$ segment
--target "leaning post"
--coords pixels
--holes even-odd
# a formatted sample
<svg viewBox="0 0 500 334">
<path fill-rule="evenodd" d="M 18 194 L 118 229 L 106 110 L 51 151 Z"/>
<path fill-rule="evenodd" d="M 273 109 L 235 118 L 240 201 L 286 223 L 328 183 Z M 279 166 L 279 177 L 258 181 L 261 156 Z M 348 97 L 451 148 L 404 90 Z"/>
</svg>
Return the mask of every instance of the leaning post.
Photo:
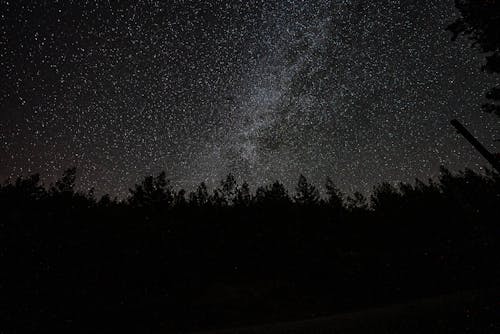
<svg viewBox="0 0 500 334">
<path fill-rule="evenodd" d="M 499 159 L 485 148 L 458 120 L 454 119 L 450 123 L 454 126 L 459 133 L 469 141 L 469 143 L 485 158 L 500 174 L 500 163 Z"/>
</svg>

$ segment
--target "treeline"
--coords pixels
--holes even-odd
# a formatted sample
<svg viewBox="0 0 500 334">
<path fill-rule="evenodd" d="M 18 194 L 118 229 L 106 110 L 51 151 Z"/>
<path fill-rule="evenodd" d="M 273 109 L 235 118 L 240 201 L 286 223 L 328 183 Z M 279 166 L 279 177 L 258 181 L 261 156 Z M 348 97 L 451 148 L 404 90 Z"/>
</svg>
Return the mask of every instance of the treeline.
<svg viewBox="0 0 500 334">
<path fill-rule="evenodd" d="M 145 209 L 154 212 L 158 210 L 165 212 L 172 209 L 199 208 L 239 208 L 257 206 L 272 207 L 276 205 L 317 206 L 329 206 L 339 209 L 368 208 L 367 199 L 359 192 L 355 192 L 352 196 L 345 196 L 328 177 L 325 184 L 327 198 L 321 198 L 318 188 L 308 182 L 305 176 L 300 175 L 294 194 L 289 194 L 285 186 L 278 181 L 268 185 L 258 187 L 255 192 L 251 192 L 250 186 L 246 181 L 239 185 L 232 174 L 228 174 L 226 178 L 220 182 L 220 186 L 211 191 L 203 181 L 195 190 L 188 193 L 183 189 L 177 190 L 172 187 L 164 171 L 155 176 L 149 176 L 129 190 L 130 194 L 125 200 L 119 200 L 107 194 L 96 200 L 93 189 L 87 192 L 83 192 L 75 190 L 76 168 L 72 168 L 65 171 L 61 179 L 48 187 L 43 186 L 39 173 L 24 178 L 20 177 L 13 181 L 7 181 L 0 186 L 0 194 L 3 205 L 18 204 L 26 205 L 35 201 L 47 201 L 72 200 L 72 206 L 94 207 L 125 206 L 136 209 Z"/>
<path fill-rule="evenodd" d="M 453 174 L 443 167 L 438 179 L 421 182 L 377 185 L 368 199 L 359 192 L 349 196 L 340 191 L 331 180 L 326 180 L 321 197 L 319 189 L 301 175 L 294 191 L 290 192 L 279 181 L 253 190 L 247 183 L 239 184 L 230 174 L 213 190 L 202 183 L 190 193 L 172 188 L 164 173 L 147 177 L 131 189 L 128 198 L 119 201 L 107 195 L 97 199 L 92 192 L 83 193 L 75 189 L 76 169 L 68 169 L 58 181 L 48 187 L 43 186 L 38 175 L 21 178 L 0 186 L 0 255 L 3 264 L 0 285 L 6 302 L 0 303 L 0 314 L 12 328 L 38 332 L 44 327 L 85 331 L 98 329 L 95 319 L 105 320 L 113 329 L 140 332 L 158 330 L 191 330 L 304 317 L 377 305 L 453 291 L 496 285 L 500 277 L 499 253 L 500 175 L 489 172 L 483 176 L 470 170 Z"/>
<path fill-rule="evenodd" d="M 163 171 L 157 175 L 145 177 L 140 183 L 129 189 L 130 195 L 122 201 L 107 194 L 96 200 L 93 188 L 87 192 L 76 191 L 75 187 L 77 175 L 76 168 L 67 169 L 59 180 L 47 187 L 42 184 L 40 175 L 36 174 L 26 177 L 19 177 L 13 181 L 9 179 L 0 185 L 0 198 L 2 205 L 6 207 L 31 205 L 35 202 L 58 202 L 62 200 L 71 200 L 71 207 L 103 207 L 116 206 L 147 210 L 151 212 L 190 208 L 224 208 L 275 207 L 281 205 L 300 207 L 327 207 L 339 212 L 349 212 L 363 210 L 374 212 L 403 206 L 412 202 L 431 197 L 435 200 L 437 195 L 442 201 L 471 206 L 483 205 L 498 200 L 499 181 L 500 177 L 497 173 L 487 170 L 485 175 L 478 174 L 470 169 L 454 174 L 442 166 L 437 180 L 429 179 L 426 183 L 418 179 L 412 184 L 400 182 L 396 185 L 383 183 L 374 187 L 371 196 L 367 199 L 360 191 L 348 196 L 338 189 L 331 179 L 327 177 L 324 187 L 325 196 L 321 197 L 319 189 L 308 181 L 305 176 L 300 175 L 294 192 L 290 194 L 284 185 L 278 181 L 265 186 L 259 186 L 253 193 L 248 182 L 238 184 L 235 177 L 231 174 L 221 181 L 219 186 L 211 191 L 203 181 L 194 191 L 187 193 L 185 189 L 175 190 Z"/>
</svg>

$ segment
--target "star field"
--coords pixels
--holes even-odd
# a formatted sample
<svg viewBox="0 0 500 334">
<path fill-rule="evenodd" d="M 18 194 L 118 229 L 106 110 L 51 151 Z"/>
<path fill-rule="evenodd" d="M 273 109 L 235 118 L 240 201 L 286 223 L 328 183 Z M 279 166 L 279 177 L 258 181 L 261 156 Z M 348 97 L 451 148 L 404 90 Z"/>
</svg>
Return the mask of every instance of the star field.
<svg viewBox="0 0 500 334">
<path fill-rule="evenodd" d="M 277 179 L 292 187 L 301 172 L 318 185 L 329 175 L 344 191 L 369 190 L 374 184 L 384 181 L 395 182 L 435 176 L 441 163 L 455 170 L 466 168 L 480 169 L 488 164 L 449 125 L 449 119 L 458 118 L 489 148 L 496 151 L 493 140 L 499 131 L 495 118 L 480 111 L 484 93 L 499 79 L 480 71 L 484 57 L 462 40 L 453 43 L 446 27 L 457 16 L 452 1 L 385 0 L 369 2 L 359 0 L 215 1 L 0 1 L 0 143 L 0 179 L 39 171 L 49 183 L 67 167 L 77 166 L 82 187 L 121 196 L 143 176 L 164 170 L 175 185 L 190 188 L 203 180 L 212 186 L 230 172 L 254 185 Z"/>
</svg>

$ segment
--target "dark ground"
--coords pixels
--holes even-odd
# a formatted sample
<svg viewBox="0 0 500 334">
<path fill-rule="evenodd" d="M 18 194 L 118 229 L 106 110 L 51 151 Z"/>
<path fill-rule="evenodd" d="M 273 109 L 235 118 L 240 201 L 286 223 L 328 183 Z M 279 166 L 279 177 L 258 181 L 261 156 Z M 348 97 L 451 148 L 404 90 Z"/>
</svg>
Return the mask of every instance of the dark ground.
<svg viewBox="0 0 500 334">
<path fill-rule="evenodd" d="M 0 186 L 0 334 L 61 332 L 70 333 L 187 333 L 276 324 L 284 325 L 254 328 L 249 331 L 333 332 L 464 333 L 493 333 L 498 330 L 500 266 L 500 175 L 478 175 L 469 170 L 457 175 L 443 169 L 439 180 L 422 183 L 378 186 L 368 201 L 360 196 L 345 197 L 327 182 L 328 197 L 320 198 L 317 189 L 304 179 L 300 180 L 295 194 L 291 196 L 282 185 L 276 182 L 252 193 L 229 177 L 211 193 L 202 185 L 190 195 L 170 188 L 164 174 L 147 178 L 132 190 L 130 198 L 120 202 L 75 191 L 75 170 L 70 170 L 51 188 L 43 187 L 37 175 Z"/>
<path fill-rule="evenodd" d="M 265 334 L 304 333 L 422 333 L 500 333 L 500 288 L 483 290 L 467 291 L 414 301 L 406 303 L 348 313 L 343 313 L 335 315 L 300 321 L 278 323 L 251 327 L 200 332 L 197 334 L 230 334 L 235 333 L 246 334 L 261 333 Z"/>
</svg>

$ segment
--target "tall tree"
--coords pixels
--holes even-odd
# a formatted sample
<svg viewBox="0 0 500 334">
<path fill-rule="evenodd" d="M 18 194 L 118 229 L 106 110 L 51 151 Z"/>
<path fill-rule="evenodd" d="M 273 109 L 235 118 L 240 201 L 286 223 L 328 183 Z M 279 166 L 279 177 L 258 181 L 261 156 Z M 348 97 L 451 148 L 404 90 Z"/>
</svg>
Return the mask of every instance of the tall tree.
<svg viewBox="0 0 500 334">
<path fill-rule="evenodd" d="M 252 200 L 252 196 L 250 190 L 249 184 L 245 181 L 243 184 L 236 189 L 236 195 L 234 200 L 234 204 L 239 207 L 246 207 L 250 205 Z"/>
<path fill-rule="evenodd" d="M 208 189 L 207 185 L 203 182 L 201 183 L 200 183 L 196 190 L 196 191 L 190 193 L 189 197 L 189 201 L 191 205 L 198 206 L 204 206 L 208 204 L 209 200 L 209 196 Z"/>
<path fill-rule="evenodd" d="M 169 180 L 167 180 L 165 172 L 161 172 L 157 177 L 150 176 L 146 177 L 141 183 L 142 184 L 135 185 L 133 189 L 129 189 L 131 195 L 128 200 L 131 205 L 138 207 L 167 207 L 171 205 L 174 199 L 174 194 L 171 188 Z"/>
<path fill-rule="evenodd" d="M 290 201 L 290 197 L 284 185 L 278 181 L 275 182 L 265 187 L 261 187 L 257 188 L 255 196 L 255 201 L 260 204 L 271 206 L 276 206 L 288 204 Z"/>
<path fill-rule="evenodd" d="M 75 183 L 76 179 L 76 168 L 74 167 L 68 169 L 64 171 L 62 178 L 58 179 L 55 184 L 52 188 L 52 192 L 56 193 L 67 194 L 73 194 L 74 192 Z"/>
<path fill-rule="evenodd" d="M 236 195 L 237 187 L 237 183 L 235 178 L 233 174 L 227 174 L 226 179 L 221 181 L 220 188 L 220 194 L 222 198 L 226 205 L 229 205 L 233 204 Z"/>
<path fill-rule="evenodd" d="M 348 196 L 346 200 L 347 204 L 347 208 L 351 211 L 363 210 L 367 210 L 368 209 L 368 205 L 366 197 L 361 193 L 361 192 L 358 191 L 354 192 L 352 196 Z"/>
<path fill-rule="evenodd" d="M 344 208 L 344 194 L 337 188 L 332 180 L 328 177 L 326 180 L 326 184 L 325 185 L 327 197 L 327 202 L 330 207 L 336 211 L 340 210 Z"/>
<path fill-rule="evenodd" d="M 482 52 L 488 54 L 486 57 L 486 63 L 482 69 L 490 73 L 500 73 L 500 0 L 455 0 L 455 5 L 462 16 L 449 26 L 448 30 L 454 34 L 453 39 L 456 39 L 460 35 L 465 35 L 471 40 L 473 46 L 478 46 Z M 487 112 L 493 113 L 500 117 L 500 84 L 490 90 L 485 96 L 492 102 L 483 105 L 483 109 Z"/>
<path fill-rule="evenodd" d="M 179 189 L 175 195 L 174 203 L 175 207 L 180 208 L 181 208 L 185 207 L 187 203 L 185 195 L 186 195 L 186 191 L 183 189 Z"/>
<path fill-rule="evenodd" d="M 299 177 L 298 183 L 296 189 L 296 194 L 294 197 L 295 202 L 301 205 L 313 205 L 318 203 L 320 197 L 319 192 L 316 187 L 308 182 L 305 176 L 301 174 Z"/>
</svg>

